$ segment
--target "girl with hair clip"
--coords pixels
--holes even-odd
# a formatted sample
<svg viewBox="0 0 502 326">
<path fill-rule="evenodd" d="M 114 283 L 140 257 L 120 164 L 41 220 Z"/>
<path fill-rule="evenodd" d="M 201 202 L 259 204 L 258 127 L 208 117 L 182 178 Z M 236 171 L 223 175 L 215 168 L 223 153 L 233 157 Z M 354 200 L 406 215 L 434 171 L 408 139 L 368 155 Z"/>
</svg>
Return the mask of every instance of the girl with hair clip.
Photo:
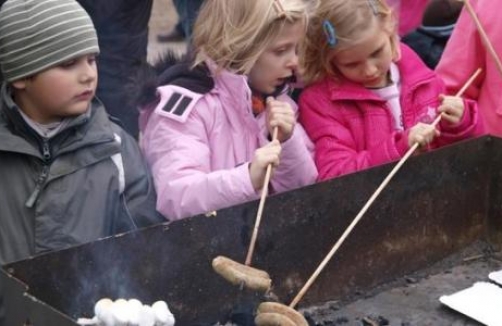
<svg viewBox="0 0 502 326">
<path fill-rule="evenodd" d="M 152 170 L 158 195 L 157 209 L 169 219 L 178 219 L 227 207 L 259 198 L 267 166 L 272 163 L 274 168 L 270 186 L 272 191 L 279 192 L 310 184 L 316 180 L 317 172 L 313 158 L 313 146 L 302 127 L 296 123 L 297 107 L 287 94 L 289 81 L 293 78 L 298 64 L 297 47 L 305 35 L 309 9 L 315 3 L 310 0 L 206 0 L 199 13 L 193 33 L 193 59 L 188 63 L 171 66 L 160 77 L 162 86 L 158 87 L 156 100 L 144 109 L 140 123 L 143 131 L 141 145 Z M 276 139 L 272 136 L 276 127 L 278 131 Z"/>
<path fill-rule="evenodd" d="M 315 158 L 320 181 L 399 159 L 417 142 L 421 145 L 420 150 L 424 151 L 480 134 L 476 103 L 456 97 L 440 95 L 444 92 L 444 86 L 440 78 L 425 66 L 418 56 L 405 45 L 398 42 L 393 14 L 384 0 L 322 0 L 316 13 L 310 20 L 303 54 L 304 79 L 307 85 L 300 98 L 300 121 L 315 144 Z M 442 115 L 438 130 L 431 124 L 438 113 Z"/>
</svg>

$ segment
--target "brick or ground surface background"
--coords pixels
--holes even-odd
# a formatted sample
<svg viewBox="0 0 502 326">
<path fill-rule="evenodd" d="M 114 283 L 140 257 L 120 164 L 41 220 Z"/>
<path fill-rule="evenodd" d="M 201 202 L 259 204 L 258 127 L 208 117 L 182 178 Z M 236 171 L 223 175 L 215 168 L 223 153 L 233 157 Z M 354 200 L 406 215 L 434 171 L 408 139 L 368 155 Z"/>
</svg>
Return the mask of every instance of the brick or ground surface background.
<svg viewBox="0 0 502 326">
<path fill-rule="evenodd" d="M 156 38 L 158 34 L 164 34 L 170 32 L 174 27 L 177 22 L 177 14 L 171 0 L 154 0 L 150 21 L 149 28 L 148 60 L 149 62 L 154 63 L 158 58 L 163 53 L 168 49 L 171 49 L 180 54 L 185 51 L 186 45 L 184 42 L 170 43 L 159 43 Z"/>
</svg>

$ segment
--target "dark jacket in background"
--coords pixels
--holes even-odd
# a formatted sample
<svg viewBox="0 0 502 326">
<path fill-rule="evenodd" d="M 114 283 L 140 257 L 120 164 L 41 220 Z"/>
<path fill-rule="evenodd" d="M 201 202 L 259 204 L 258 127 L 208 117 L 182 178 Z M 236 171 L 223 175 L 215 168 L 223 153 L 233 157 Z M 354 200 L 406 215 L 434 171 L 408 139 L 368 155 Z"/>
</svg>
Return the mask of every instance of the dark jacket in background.
<svg viewBox="0 0 502 326">
<path fill-rule="evenodd" d="M 90 15 L 96 28 L 101 52 L 98 59 L 99 82 L 97 92 L 97 96 L 103 103 L 108 113 L 119 119 L 124 129 L 137 138 L 139 130 L 138 125 L 138 110 L 129 104 L 124 86 L 135 78 L 138 67 L 147 60 L 148 28 L 152 8 L 153 0 L 77 0 Z"/>
<path fill-rule="evenodd" d="M 135 140 L 109 119 L 101 104 L 97 101 L 93 101 L 90 114 L 84 114 L 75 118 L 55 136 L 49 139 L 42 139 L 23 119 L 4 84 L 1 91 L 0 114 L 0 235 L 0 265 L 27 258 L 45 251 L 65 248 L 152 224 L 165 221 L 155 210 L 156 196 L 151 176 Z"/>
<path fill-rule="evenodd" d="M 454 25 L 450 25 L 442 28 L 422 26 L 402 38 L 402 42 L 411 47 L 419 56 L 429 68 L 433 70 L 439 62 L 447 42 L 453 30 Z"/>
<path fill-rule="evenodd" d="M 434 69 L 438 63 L 441 57 L 447 42 L 452 33 L 461 10 L 463 6 L 463 2 L 456 0 L 431 0 L 428 5 L 424 13 L 422 20 L 422 25 L 412 32 L 403 37 L 401 40 L 413 49 L 430 69 Z"/>
<path fill-rule="evenodd" d="M 195 22 L 199 11 L 204 1 L 205 0 L 172 0 L 178 14 L 178 23 L 175 28 L 181 29 L 183 34 L 187 40 L 191 39 L 193 28 Z"/>
</svg>

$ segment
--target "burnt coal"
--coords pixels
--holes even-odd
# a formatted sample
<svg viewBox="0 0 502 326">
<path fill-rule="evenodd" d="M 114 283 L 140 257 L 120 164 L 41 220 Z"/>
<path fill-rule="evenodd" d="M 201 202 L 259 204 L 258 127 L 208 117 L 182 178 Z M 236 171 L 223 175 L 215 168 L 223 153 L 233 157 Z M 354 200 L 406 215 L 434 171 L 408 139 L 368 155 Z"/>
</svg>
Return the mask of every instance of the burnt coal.
<svg viewBox="0 0 502 326">
<path fill-rule="evenodd" d="M 255 305 L 251 303 L 240 303 L 235 306 L 230 313 L 229 319 L 233 323 L 239 326 L 255 326 L 254 319 Z"/>
<path fill-rule="evenodd" d="M 349 323 L 349 319 L 345 317 L 338 317 L 337 319 L 336 317 L 335 324 L 338 325 L 345 324 Z"/>
<path fill-rule="evenodd" d="M 390 325 L 388 319 L 384 317 L 380 316 L 377 317 L 369 316 L 362 319 L 362 324 L 365 326 L 386 326 Z"/>
<path fill-rule="evenodd" d="M 406 277 L 405 279 L 406 283 L 411 284 L 416 284 L 418 282 L 416 278 L 410 277 Z"/>
</svg>

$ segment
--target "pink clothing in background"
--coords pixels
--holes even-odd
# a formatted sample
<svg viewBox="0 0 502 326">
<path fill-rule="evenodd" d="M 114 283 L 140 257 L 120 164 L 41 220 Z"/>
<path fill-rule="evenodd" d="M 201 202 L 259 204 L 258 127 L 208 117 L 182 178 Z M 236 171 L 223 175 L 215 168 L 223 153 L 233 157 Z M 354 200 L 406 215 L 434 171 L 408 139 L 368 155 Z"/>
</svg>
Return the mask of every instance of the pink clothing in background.
<svg viewBox="0 0 502 326">
<path fill-rule="evenodd" d="M 315 145 L 315 159 L 321 181 L 399 159 L 408 151 L 408 130 L 419 122 L 431 123 L 437 115 L 436 109 L 440 103 L 439 96 L 444 90 L 444 85 L 434 72 L 428 69 L 414 52 L 405 45 L 401 45 L 402 57 L 397 64 L 400 73 L 401 89 L 400 98 L 404 128 L 404 131 L 396 131 L 393 117 L 387 106 L 386 101 L 379 97 L 370 90 L 344 79 L 339 82 L 327 78 L 309 86 L 302 93 L 300 99 L 300 121 Z M 478 122 L 476 104 L 472 101 L 467 104 L 463 118 L 458 126 L 452 127 L 446 123 L 440 122 L 441 136 L 431 143 L 431 149 L 480 134 L 480 126 Z"/>
<path fill-rule="evenodd" d="M 177 86 L 169 85 L 158 88 L 161 101 L 148 118 L 143 116 L 143 134 L 141 146 L 151 168 L 157 192 L 157 210 L 172 220 L 209 212 L 259 198 L 259 193 L 253 188 L 249 173 L 249 165 L 253 158 L 255 150 L 269 143 L 265 112 L 254 118 L 251 106 L 251 92 L 245 76 L 233 74 L 227 71 L 222 71 L 214 78 L 215 86 L 208 94 L 198 94 Z M 313 145 L 300 125 L 296 124 L 293 134 L 290 139 L 283 143 L 279 166 L 275 168 L 271 181 L 272 192 L 281 192 L 316 182 L 317 172 L 313 158 Z M 184 99 L 191 99 L 190 103 L 178 117 L 163 109 L 174 95 Z M 282 95 L 278 99 L 289 102 L 296 111 L 296 105 L 288 96 Z"/>
<path fill-rule="evenodd" d="M 399 27 L 398 31 L 400 36 L 404 36 L 415 29 L 421 25 L 422 17 L 428 4 L 429 0 L 387 0 L 388 4 L 393 8 L 397 18 L 399 22 Z"/>
<path fill-rule="evenodd" d="M 446 85 L 448 93 L 453 94 L 458 91 L 474 72 L 478 68 L 485 70 L 466 91 L 465 96 L 478 102 L 480 116 L 484 123 L 485 132 L 502 137 L 502 77 L 496 66 L 495 62 L 485 48 L 469 13 L 464 9 L 459 17 L 454 31 L 448 42 L 441 59 L 436 69 L 437 73 L 442 77 Z M 487 0 L 469 0 L 474 8 L 494 47 L 500 57 L 502 54 L 502 21 L 499 17 L 501 1 Z"/>
</svg>

